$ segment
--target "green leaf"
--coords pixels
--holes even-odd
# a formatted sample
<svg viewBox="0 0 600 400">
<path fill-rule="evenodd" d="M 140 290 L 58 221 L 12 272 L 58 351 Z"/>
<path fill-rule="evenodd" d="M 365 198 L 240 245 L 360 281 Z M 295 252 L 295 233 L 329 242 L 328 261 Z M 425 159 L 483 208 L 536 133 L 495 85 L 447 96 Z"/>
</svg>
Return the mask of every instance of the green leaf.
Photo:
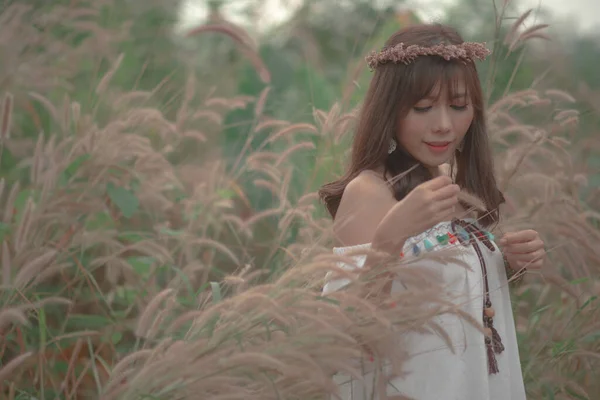
<svg viewBox="0 0 600 400">
<path fill-rule="evenodd" d="M 212 299 L 215 304 L 222 300 L 222 294 L 220 286 L 218 282 L 210 282 L 210 284 L 212 292 Z"/>
<path fill-rule="evenodd" d="M 138 256 L 136 257 L 129 257 L 126 261 L 130 264 L 137 274 L 144 276 L 150 273 L 152 264 L 156 261 L 153 257 L 145 256 Z"/>
<path fill-rule="evenodd" d="M 74 177 L 79 169 L 83 163 L 91 158 L 90 154 L 86 153 L 78 157 L 70 163 L 60 175 L 59 178 L 59 184 L 64 186 L 68 183 L 70 179 Z"/>
<path fill-rule="evenodd" d="M 139 201 L 133 192 L 129 190 L 122 187 L 116 186 L 110 182 L 107 185 L 107 192 L 111 200 L 118 208 L 122 214 L 126 218 L 130 218 L 138 211 L 139 205 Z"/>
<path fill-rule="evenodd" d="M 53 372 L 57 372 L 65 375 L 68 370 L 69 362 L 58 359 L 54 359 L 52 365 L 52 370 Z"/>
<path fill-rule="evenodd" d="M 598 299 L 598 296 L 594 296 L 596 295 L 592 296 L 581 306 L 579 310 L 583 310 L 585 308 L 590 304 Z"/>
<path fill-rule="evenodd" d="M 119 343 L 122 339 L 123 336 L 121 332 L 114 332 L 111 336 L 111 341 L 113 345 L 115 345 Z"/>
<path fill-rule="evenodd" d="M 180 236 L 184 233 L 182 230 L 172 230 L 168 228 L 162 227 L 160 230 L 160 232 L 169 236 L 175 236 L 173 237 Z"/>
<path fill-rule="evenodd" d="M 127 304 L 130 304 L 136 300 L 140 294 L 139 292 L 134 289 L 129 287 L 120 286 L 115 290 L 116 298 L 123 302 Z"/>
<path fill-rule="evenodd" d="M 576 279 L 569 282 L 571 285 L 575 285 L 589 281 L 589 279 L 588 277 L 584 277 L 582 278 Z"/>
<path fill-rule="evenodd" d="M 139 179 L 135 178 L 133 178 L 130 182 L 130 187 L 132 190 L 132 191 L 136 192 L 140 189 L 141 183 Z"/>
<path fill-rule="evenodd" d="M 69 179 L 75 175 L 80 167 L 83 163 L 91 158 L 91 154 L 83 154 L 74 160 L 65 168 L 64 173 L 66 178 Z"/>
<path fill-rule="evenodd" d="M 568 386 L 566 386 L 565 389 L 567 393 L 576 399 L 581 400 L 589 400 L 589 397 L 581 395 L 577 393 L 571 388 Z"/>
<path fill-rule="evenodd" d="M 173 190 L 174 200 L 177 203 L 179 203 L 183 200 L 187 198 L 187 193 L 184 191 L 178 188 L 174 188 Z"/>
<path fill-rule="evenodd" d="M 181 269 L 174 265 L 169 265 L 170 268 L 178 275 L 185 286 L 186 287 L 188 296 L 190 296 L 190 300 L 193 302 L 195 300 L 193 296 L 194 291 L 191 283 L 188 276 Z"/>
<path fill-rule="evenodd" d="M 46 320 L 46 316 L 45 311 L 43 307 L 40 307 L 38 313 L 39 330 L 40 340 L 40 349 L 45 349 L 46 345 L 47 338 L 46 333 L 47 333 Z"/>
<path fill-rule="evenodd" d="M 20 223 L 25 207 L 27 203 L 27 201 L 31 196 L 35 200 L 36 196 L 36 192 L 34 190 L 26 189 L 19 192 L 15 199 L 14 206 L 16 211 L 16 215 L 15 220 L 17 224 Z"/>
<path fill-rule="evenodd" d="M 0 242 L 4 240 L 5 236 L 10 235 L 11 231 L 11 225 L 1 222 L 0 223 Z"/>
<path fill-rule="evenodd" d="M 111 316 L 115 319 L 117 320 L 121 320 L 127 318 L 128 314 L 128 310 L 112 310 L 111 312 Z"/>
<path fill-rule="evenodd" d="M 548 305 L 546 306 L 544 306 L 539 308 L 535 310 L 534 310 L 532 314 L 538 314 L 543 312 L 550 308 L 550 306 Z"/>
<path fill-rule="evenodd" d="M 317 296 L 315 300 L 327 302 L 335 305 L 339 305 L 342 304 L 338 300 L 330 298 L 323 296 Z"/>
<path fill-rule="evenodd" d="M 235 193 L 233 190 L 229 189 L 219 189 L 221 190 L 217 190 L 217 194 L 218 194 L 220 198 L 225 199 L 230 199 L 234 198 L 235 194 Z"/>
<path fill-rule="evenodd" d="M 120 240 L 132 242 L 139 242 L 150 238 L 151 237 L 147 234 L 134 232 L 123 232 L 118 234 L 119 241 Z"/>
<path fill-rule="evenodd" d="M 114 221 L 107 211 L 101 211 L 103 212 L 98 212 L 91 215 L 86 219 L 84 225 L 86 230 L 109 229 L 114 228 Z"/>
<path fill-rule="evenodd" d="M 590 334 L 583 337 L 581 341 L 585 343 L 595 343 L 600 342 L 600 331 L 595 331 L 597 332 L 590 333 Z"/>
<path fill-rule="evenodd" d="M 567 339 L 569 340 L 559 341 L 561 342 L 556 342 L 552 348 L 552 355 L 553 357 L 557 357 L 567 353 L 570 353 L 575 349 L 576 345 L 575 341 L 572 339 Z"/>
<path fill-rule="evenodd" d="M 220 317 L 220 313 L 216 313 L 215 315 L 211 316 L 208 320 L 206 325 L 202 331 L 204 331 L 205 330 L 208 335 L 208 337 L 212 337 L 216 328 L 218 321 L 219 323 Z"/>
<path fill-rule="evenodd" d="M 584 309 L 590 305 L 590 304 L 598 299 L 598 296 L 594 296 L 596 295 L 592 296 L 587 300 L 586 300 L 580 308 L 576 311 L 575 316 L 579 315 Z"/>
<path fill-rule="evenodd" d="M 543 398 L 550 400 L 554 400 L 555 398 L 555 394 L 553 389 L 547 384 L 543 384 L 542 386 L 545 393 L 545 397 Z"/>
<path fill-rule="evenodd" d="M 74 329 L 100 329 L 112 324 L 112 321 L 108 318 L 98 315 L 74 314 L 69 317 L 68 324 L 69 328 Z"/>
</svg>

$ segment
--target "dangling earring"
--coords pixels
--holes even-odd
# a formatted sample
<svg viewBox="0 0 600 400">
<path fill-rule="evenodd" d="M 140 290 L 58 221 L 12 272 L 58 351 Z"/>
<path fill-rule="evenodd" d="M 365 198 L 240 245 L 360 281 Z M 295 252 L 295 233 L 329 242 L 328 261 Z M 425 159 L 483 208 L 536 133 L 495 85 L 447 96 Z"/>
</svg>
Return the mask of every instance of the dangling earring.
<svg viewBox="0 0 600 400">
<path fill-rule="evenodd" d="M 460 142 L 456 149 L 459 153 L 462 153 L 464 146 L 464 140 Z"/>
<path fill-rule="evenodd" d="M 396 150 L 397 146 L 396 141 L 393 139 L 391 139 L 388 150 L 388 154 L 390 154 L 394 152 Z"/>
</svg>

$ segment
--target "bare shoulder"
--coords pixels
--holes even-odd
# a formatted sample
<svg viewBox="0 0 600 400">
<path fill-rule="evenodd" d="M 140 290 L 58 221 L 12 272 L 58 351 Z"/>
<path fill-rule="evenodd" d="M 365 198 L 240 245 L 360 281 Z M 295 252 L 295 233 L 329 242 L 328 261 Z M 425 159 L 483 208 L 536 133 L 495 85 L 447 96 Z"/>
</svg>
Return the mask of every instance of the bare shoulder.
<svg viewBox="0 0 600 400">
<path fill-rule="evenodd" d="M 396 203 L 391 189 L 388 184 L 380 174 L 373 171 L 367 170 L 362 172 L 348 184 L 341 199 L 343 203 L 345 199 L 349 202 L 354 203 L 357 199 L 373 201 L 386 201 L 392 203 Z"/>
<path fill-rule="evenodd" d="M 336 216 L 334 224 L 334 232 L 341 246 L 349 246 L 371 242 L 378 225 L 392 207 L 397 203 L 391 189 L 381 175 L 372 171 L 364 171 L 355 178 L 347 185 L 342 197 Z"/>
</svg>

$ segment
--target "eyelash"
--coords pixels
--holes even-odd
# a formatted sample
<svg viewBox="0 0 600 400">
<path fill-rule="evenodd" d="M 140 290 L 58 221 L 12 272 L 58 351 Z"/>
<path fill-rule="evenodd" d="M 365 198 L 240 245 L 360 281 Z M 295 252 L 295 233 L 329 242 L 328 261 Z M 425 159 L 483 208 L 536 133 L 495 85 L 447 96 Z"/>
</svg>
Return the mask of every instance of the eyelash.
<svg viewBox="0 0 600 400">
<path fill-rule="evenodd" d="M 424 113 L 428 111 L 433 107 L 430 106 L 428 107 L 413 107 L 414 111 L 418 113 Z M 462 106 L 451 106 L 454 110 L 459 111 L 463 111 L 467 109 L 468 105 L 469 104 Z"/>
<path fill-rule="evenodd" d="M 468 104 L 467 104 L 463 106 L 451 106 L 454 110 L 459 111 L 463 111 L 467 109 L 468 108 Z"/>
</svg>

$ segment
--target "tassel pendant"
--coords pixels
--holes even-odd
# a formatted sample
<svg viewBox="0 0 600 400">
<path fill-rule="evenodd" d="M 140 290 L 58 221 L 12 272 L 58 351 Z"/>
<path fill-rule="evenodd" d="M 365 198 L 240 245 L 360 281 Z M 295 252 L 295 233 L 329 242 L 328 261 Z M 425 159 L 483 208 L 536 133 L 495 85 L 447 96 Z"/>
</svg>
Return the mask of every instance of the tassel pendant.
<svg viewBox="0 0 600 400">
<path fill-rule="evenodd" d="M 488 372 L 490 375 L 493 374 L 497 374 L 499 371 L 497 360 L 493 351 L 491 343 L 490 343 L 486 341 L 487 352 L 488 362 Z"/>
<path fill-rule="evenodd" d="M 493 327 L 491 327 L 492 335 L 491 340 L 493 347 L 494 352 L 498 354 L 502 353 L 505 349 L 500 336 L 496 329 Z"/>
<path fill-rule="evenodd" d="M 484 309 L 484 314 L 486 317 L 493 318 L 495 315 L 495 310 L 490 306 L 489 306 Z"/>
<path fill-rule="evenodd" d="M 493 318 L 495 314 L 489 293 L 489 286 L 487 278 L 487 271 L 486 264 L 479 245 L 480 242 L 493 252 L 495 248 L 493 244 L 494 236 L 489 232 L 480 230 L 474 225 L 461 220 L 455 219 L 452 223 L 452 229 L 456 239 L 464 246 L 472 245 L 479 259 L 483 280 L 484 298 L 483 305 L 484 343 L 487 352 L 488 374 L 496 374 L 500 371 L 496 355 L 504 351 L 505 349 L 498 332 L 493 325 Z M 450 234 L 450 242 L 452 243 L 453 236 Z"/>
</svg>

